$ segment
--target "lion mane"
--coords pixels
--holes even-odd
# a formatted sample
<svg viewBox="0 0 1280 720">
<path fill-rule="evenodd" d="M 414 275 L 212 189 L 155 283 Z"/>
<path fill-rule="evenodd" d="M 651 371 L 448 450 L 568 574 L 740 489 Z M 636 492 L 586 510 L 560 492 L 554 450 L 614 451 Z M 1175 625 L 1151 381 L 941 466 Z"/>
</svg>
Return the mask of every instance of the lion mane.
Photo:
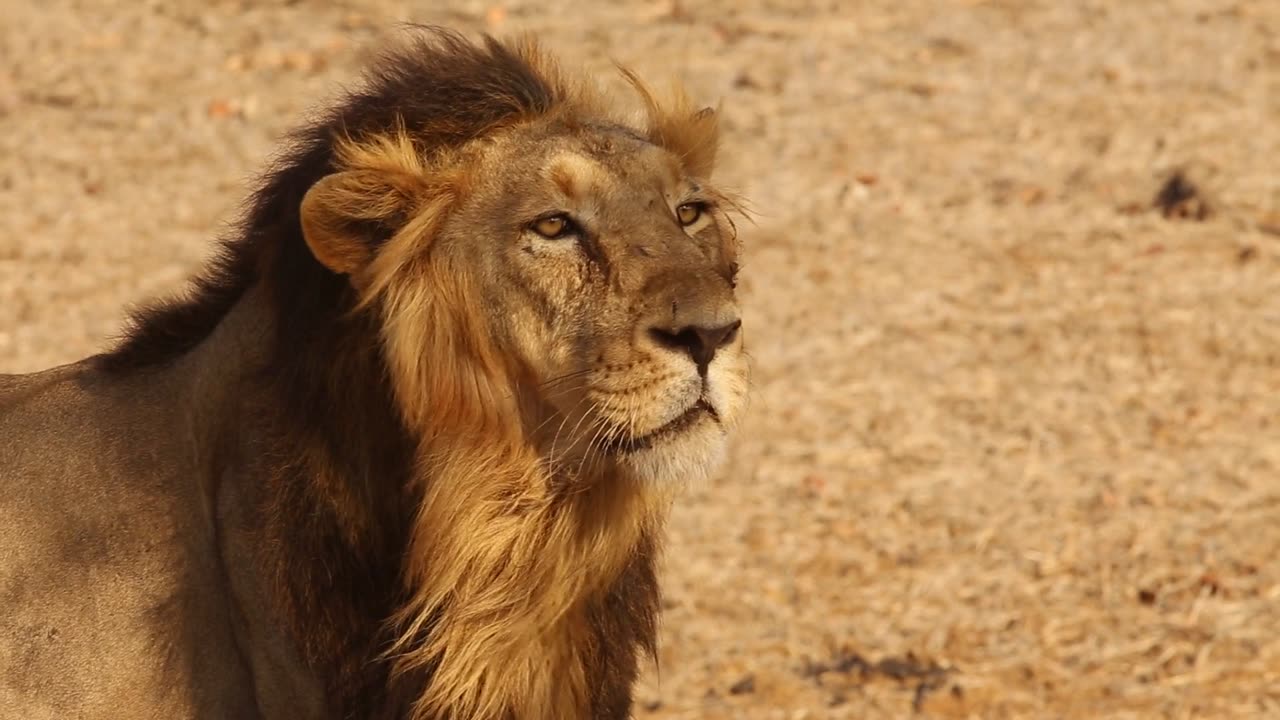
<svg viewBox="0 0 1280 720">
<path fill-rule="evenodd" d="M 554 113 L 569 122 L 591 122 L 605 103 L 570 80 L 531 43 L 471 42 L 452 32 L 431 28 L 383 56 L 367 75 L 367 82 L 298 133 L 256 190 L 240 224 L 185 297 L 142 309 L 116 349 L 92 359 L 97 370 L 115 377 L 158 373 L 211 337 L 237 305 L 254 296 L 270 332 L 245 390 L 252 411 L 213 420 L 221 433 L 252 440 L 227 449 L 228 461 L 247 471 L 256 565 L 269 580 L 269 600 L 324 686 L 326 701 L 339 716 L 474 720 L 628 717 L 640 657 L 654 657 L 659 598 L 654 566 L 667 491 L 625 482 L 599 482 L 566 494 L 515 419 L 522 381 L 485 324 L 467 268 L 440 266 L 408 251 L 406 237 L 425 238 L 469 179 L 462 173 L 434 173 L 431 187 L 421 187 L 424 161 L 447 167 L 450 152 L 507 126 Z M 337 197 L 365 220 L 356 230 L 382 244 L 372 282 L 360 288 L 320 263 L 306 241 L 299 211 L 309 190 L 338 167 L 378 173 L 392 191 L 422 197 L 410 231 L 394 233 L 398 203 L 365 196 Z M 709 165 L 715 142 L 714 124 L 679 100 L 664 107 L 633 78 L 648 111 L 647 137 L 692 164 Z"/>
</svg>

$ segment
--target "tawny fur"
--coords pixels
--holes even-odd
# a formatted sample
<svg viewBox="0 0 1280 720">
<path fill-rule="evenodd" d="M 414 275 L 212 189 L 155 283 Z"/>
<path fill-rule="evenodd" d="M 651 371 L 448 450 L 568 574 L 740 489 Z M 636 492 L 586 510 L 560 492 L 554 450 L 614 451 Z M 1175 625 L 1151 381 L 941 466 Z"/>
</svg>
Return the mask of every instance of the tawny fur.
<svg viewBox="0 0 1280 720">
<path fill-rule="evenodd" d="M 434 260 L 429 239 L 456 197 L 465 192 L 466 158 L 415 144 L 406 128 L 391 133 L 338 142 L 337 173 L 322 181 L 303 204 L 314 201 L 317 216 L 385 222 L 398 218 L 404 223 L 366 273 L 342 264 L 363 289 L 360 305 L 381 307 L 383 341 L 404 419 L 419 436 L 420 507 L 416 512 L 404 576 L 411 596 L 394 618 L 398 636 L 388 651 L 397 673 L 430 667 L 431 683 L 414 703 L 416 717 L 476 720 L 505 717 L 530 718 L 586 717 L 591 713 L 584 600 L 600 593 L 621 573 L 639 543 L 659 533 L 668 492 L 609 477 L 577 479 L 588 490 L 567 496 L 556 491 L 556 478 L 526 431 L 517 397 L 526 382 L 492 337 L 468 278 L 469 269 Z M 644 101 L 649 140 L 672 151 L 693 174 L 710 176 L 716 147 L 716 115 L 697 112 L 682 91 L 670 107 L 662 105 L 636 75 L 623 71 Z M 545 112 L 579 122 L 603 106 L 597 94 L 567 83 L 553 63 L 530 42 L 514 48 L 560 95 L 560 103 Z M 331 247 L 343 247 L 340 221 L 327 221 L 314 235 L 332 237 Z"/>
<path fill-rule="evenodd" d="M 298 138 L 256 195 L 242 229 L 184 300 L 143 310 L 118 349 L 46 376 L 0 380 L 0 416 L 36 430 L 12 456 L 42 462 L 50 494 L 69 482 L 97 482 L 104 497 L 132 484 L 147 438 L 174 429 L 156 451 L 172 458 L 173 479 L 156 482 L 189 539 L 156 584 L 167 615 L 122 599 L 113 614 L 145 616 L 153 634 L 199 660 L 188 675 L 168 665 L 139 672 L 136 688 L 177 687 L 169 716 L 254 713 L 267 717 L 411 718 L 415 720 L 621 720 L 629 715 L 638 657 L 655 653 L 658 600 L 654 569 L 665 513 L 681 480 L 709 473 L 744 402 L 746 378 L 733 288 L 739 260 L 729 195 L 709 185 L 717 147 L 717 115 L 696 109 L 681 91 L 665 104 L 627 70 L 647 114 L 643 128 L 629 128 L 613 114 L 611 100 L 563 72 L 530 41 L 476 45 L 448 32 L 433 31 L 384 55 L 371 72 L 371 83 Z M 155 428 L 110 436 L 92 471 L 48 460 L 66 453 L 39 431 L 73 411 L 92 417 L 112 413 Z M 576 241 L 541 238 L 532 231 L 536 197 L 548 208 L 587 206 Z M 673 342 L 702 327 L 725 332 L 719 354 L 698 366 Z M 94 716 L 100 708 L 61 688 L 64 714 Z M 697 203 L 701 220 L 685 228 L 674 218 L 679 203 Z M 79 659 L 73 685 L 93 687 L 93 658 Z M 189 628 L 219 650 L 204 655 L 173 627 Z"/>
</svg>

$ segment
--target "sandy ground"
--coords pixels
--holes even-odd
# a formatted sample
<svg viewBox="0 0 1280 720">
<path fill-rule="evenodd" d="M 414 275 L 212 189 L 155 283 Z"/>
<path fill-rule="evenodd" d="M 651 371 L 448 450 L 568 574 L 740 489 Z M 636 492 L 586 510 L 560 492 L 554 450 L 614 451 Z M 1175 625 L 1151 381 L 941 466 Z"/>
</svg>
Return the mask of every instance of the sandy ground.
<svg viewBox="0 0 1280 720">
<path fill-rule="evenodd" d="M 391 19 L 443 22 L 468 30 L 534 31 L 561 53 L 602 70 L 612 56 L 654 77 L 677 72 L 702 98 L 723 99 L 728 128 L 722 179 L 751 197 L 759 219 L 747 234 L 744 289 L 756 377 L 753 413 L 724 476 L 690 492 L 672 522 L 661 665 L 642 685 L 638 718 L 1209 718 L 1280 717 L 1280 2 L 972 0 L 523 3 L 342 2 L 211 2 L 4 0 L 0 23 L 0 371 L 28 371 L 95 352 L 119 329 L 124 306 L 178 287 L 202 259 L 282 133 L 354 74 Z M 1167 214 L 1151 208 L 1154 196 L 1180 167 L 1197 193 Z"/>
</svg>

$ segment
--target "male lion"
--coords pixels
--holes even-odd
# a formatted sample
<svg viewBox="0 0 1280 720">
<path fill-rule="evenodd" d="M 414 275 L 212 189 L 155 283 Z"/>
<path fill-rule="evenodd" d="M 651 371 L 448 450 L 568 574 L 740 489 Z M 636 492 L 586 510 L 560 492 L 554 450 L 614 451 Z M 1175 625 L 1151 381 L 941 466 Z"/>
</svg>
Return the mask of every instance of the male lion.
<svg viewBox="0 0 1280 720">
<path fill-rule="evenodd" d="M 639 656 L 654 653 L 658 599 L 654 567 L 664 511 L 678 482 L 712 472 L 744 403 L 747 376 L 734 289 L 738 250 L 728 198 L 709 184 L 717 138 L 715 115 L 682 100 L 661 104 L 628 72 L 648 112 L 639 129 L 612 118 L 596 95 L 571 82 L 530 43 L 471 42 L 449 31 L 431 29 L 383 56 L 360 89 L 302 132 L 256 193 L 238 232 L 186 298 L 143 310 L 122 343 L 111 352 L 38 374 L 0 378 L 0 718 L 412 718 L 416 720 L 527 720 L 628 717 Z"/>
</svg>

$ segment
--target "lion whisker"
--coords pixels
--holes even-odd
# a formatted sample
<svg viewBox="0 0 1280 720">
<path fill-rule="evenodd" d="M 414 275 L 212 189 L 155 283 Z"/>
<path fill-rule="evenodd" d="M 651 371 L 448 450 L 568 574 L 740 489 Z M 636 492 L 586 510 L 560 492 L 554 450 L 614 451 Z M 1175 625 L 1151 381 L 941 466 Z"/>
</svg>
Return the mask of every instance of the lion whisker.
<svg viewBox="0 0 1280 720">
<path fill-rule="evenodd" d="M 547 417 L 538 425 L 529 431 L 529 435 L 533 437 L 558 416 L 566 418 L 582 406 L 583 404 L 591 399 L 590 394 L 584 394 L 567 411 L 558 411 L 549 413 Z"/>
</svg>

